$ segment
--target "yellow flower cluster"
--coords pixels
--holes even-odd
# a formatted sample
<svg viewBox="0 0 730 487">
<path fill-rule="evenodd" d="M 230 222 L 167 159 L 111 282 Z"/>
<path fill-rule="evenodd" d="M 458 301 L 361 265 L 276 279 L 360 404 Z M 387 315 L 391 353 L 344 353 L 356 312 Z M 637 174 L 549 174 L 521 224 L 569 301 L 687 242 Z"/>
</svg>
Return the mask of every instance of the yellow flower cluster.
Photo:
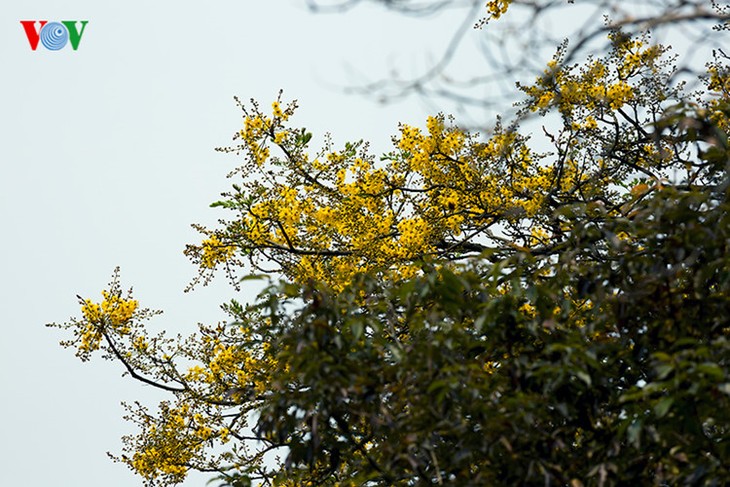
<svg viewBox="0 0 730 487">
<path fill-rule="evenodd" d="M 84 354 L 97 350 L 100 348 L 101 341 L 103 337 L 100 327 L 90 322 L 89 322 L 80 330 L 80 341 L 78 348 L 79 353 Z"/>
<path fill-rule="evenodd" d="M 230 245 L 224 245 L 217 236 L 214 235 L 202 242 L 201 265 L 202 267 L 210 269 L 214 268 L 218 263 L 222 263 L 230 259 L 235 253 L 235 247 Z"/>
<path fill-rule="evenodd" d="M 233 256 L 233 244 L 247 255 L 254 269 L 264 260 L 275 262 L 280 272 L 297 282 L 323 281 L 337 291 L 347 285 L 358 273 L 376 270 L 392 277 L 410 276 L 420 268 L 419 260 L 450 256 L 484 247 L 501 248 L 506 243 L 496 235 L 507 225 L 520 241 L 512 243 L 522 248 L 547 244 L 551 236 L 533 235 L 530 230 L 548 222 L 551 205 L 581 201 L 619 199 L 615 177 L 622 178 L 611 158 L 599 156 L 585 140 L 613 127 L 627 104 L 646 104 L 646 91 L 663 48 L 648 45 L 646 38 L 620 42 L 617 37 L 614 49 L 606 59 L 593 59 L 582 68 L 562 66 L 560 52 L 533 86 L 521 87 L 530 96 L 524 111 L 557 109 L 565 123 L 557 135 L 548 134 L 561 156 L 548 163 L 548 154 L 537 154 L 515 127 L 496 126 L 488 137 L 464 130 L 442 115 L 428 117 L 423 128 L 401 124 L 391 152 L 376 160 L 363 143 L 347 143 L 343 149 L 334 151 L 330 143 L 312 158 L 306 149 L 311 133 L 282 124 L 293 112 L 291 105 L 284 110 L 277 99 L 271 114 L 247 113 L 242 134 L 245 147 L 254 147 L 238 172 L 244 176 L 229 206 L 236 209 L 236 217 L 217 232 L 218 240 L 203 242 L 202 272 Z M 638 167 L 658 165 L 662 147 L 650 154 L 650 142 L 620 149 L 630 151 Z M 282 154 L 263 161 L 257 154 L 273 144 Z M 487 7 L 495 13 L 504 13 L 510 2 L 490 2 Z M 718 74 L 712 86 L 722 86 Z"/>
<path fill-rule="evenodd" d="M 730 96 L 730 71 L 726 68 L 721 67 L 716 64 L 713 64 L 708 67 L 708 89 L 713 92 L 727 96 Z"/>
<path fill-rule="evenodd" d="M 284 121 L 286 121 L 289 117 L 289 113 L 282 110 L 280 102 L 277 100 L 272 103 L 273 116 Z"/>
<path fill-rule="evenodd" d="M 429 244 L 431 239 L 429 233 L 430 227 L 422 218 L 415 218 L 411 219 L 405 219 L 398 223 L 397 227 L 400 234 L 399 238 L 400 248 L 399 246 L 400 257 L 410 258 L 430 251 Z"/>
<path fill-rule="evenodd" d="M 544 109 L 556 103 L 562 113 L 571 116 L 576 107 L 583 107 L 590 110 L 600 107 L 607 107 L 615 111 L 633 99 L 633 89 L 625 80 L 618 80 L 612 83 L 608 78 L 608 71 L 602 61 L 595 61 L 590 67 L 577 76 L 571 74 L 570 72 L 551 69 L 546 70 L 546 75 L 538 79 L 537 83 L 530 87 L 523 87 L 523 91 L 532 97 L 533 101 L 531 107 L 533 111 Z"/>
<path fill-rule="evenodd" d="M 73 339 L 61 341 L 63 347 L 74 348 L 78 357 L 84 361 L 88 360 L 94 351 L 102 349 L 107 353 L 107 357 L 114 355 L 118 356 L 122 354 L 127 357 L 132 356 L 132 350 L 141 351 L 148 345 L 146 341 L 137 331 L 141 326 L 141 321 L 157 313 L 148 309 L 140 309 L 138 301 L 132 298 L 131 290 L 124 297 L 118 281 L 119 269 L 116 268 L 108 289 L 102 291 L 102 302 L 95 302 L 90 299 L 84 299 L 79 296 L 80 304 L 81 318 L 62 324 L 51 323 L 47 326 L 69 329 L 73 331 Z M 118 348 L 110 347 L 104 342 L 105 336 L 115 342 Z"/>
<path fill-rule="evenodd" d="M 490 18 L 495 20 L 499 18 L 506 13 L 509 7 L 513 0 L 489 0 L 486 5 Z"/>
<path fill-rule="evenodd" d="M 101 304 L 101 310 L 104 315 L 108 317 L 110 324 L 117 326 L 127 323 L 132 317 L 138 306 L 138 301 L 130 299 L 125 299 L 120 296 L 112 294 L 108 291 L 105 290 L 101 292 L 104 298 Z"/>
<path fill-rule="evenodd" d="M 610 108 L 615 110 L 621 107 L 631 101 L 634 95 L 633 88 L 623 81 L 612 84 L 606 91 L 606 95 L 605 96 L 609 104 Z"/>
<path fill-rule="evenodd" d="M 143 443 L 134 453 L 133 457 L 128 460 L 130 467 L 142 476 L 148 479 L 152 479 L 164 476 L 176 483 L 183 480 L 187 472 L 190 460 L 202 450 L 202 441 L 190 441 L 187 432 L 187 426 L 191 424 L 189 404 L 183 404 L 178 408 L 169 407 L 166 402 L 161 404 L 161 418 L 159 422 L 147 425 Z"/>
<path fill-rule="evenodd" d="M 486 219 L 500 217 L 512 223 L 536 215 L 544 206 L 544 198 L 553 182 L 553 168 L 536 164 L 538 157 L 513 130 L 499 127 L 485 140 L 447 122 L 446 117 L 440 115 L 427 118 L 424 129 L 401 124 L 399 137 L 394 138 L 395 152 L 377 162 L 356 144 L 349 144 L 341 151 L 328 150 L 311 159 L 295 135 L 279 141 L 286 157 L 261 165 L 255 154 L 250 153 L 244 173 L 261 173 L 246 182 L 246 195 L 257 195 L 246 202 L 240 218 L 202 243 L 201 268 L 208 269 L 233 256 L 233 246 L 220 243 L 227 240 L 248 251 L 264 250 L 277 261 L 288 276 L 299 283 L 313 279 L 326 282 L 336 290 L 345 287 L 357 273 L 375 269 L 386 270 L 395 277 L 412 276 L 419 267 L 418 260 L 439 253 L 439 248 L 448 248 L 447 242 L 480 235 Z M 265 148 L 268 135 L 261 128 L 267 120 L 281 120 L 275 105 L 273 118 L 257 113 L 248 114 L 244 132 L 245 144 Z M 305 132 L 277 126 L 278 131 L 296 134 Z"/>
<path fill-rule="evenodd" d="M 231 429 L 220 425 L 219 417 L 210 414 L 210 409 L 196 410 L 191 402 L 181 400 L 175 406 L 164 400 L 160 405 L 158 417 L 154 417 L 145 411 L 138 419 L 144 431 L 137 437 L 125 437 L 125 441 L 134 443 L 131 457 L 122 456 L 121 460 L 128 464 L 133 470 L 148 480 L 164 480 L 166 484 L 176 484 L 182 482 L 191 468 L 209 460 L 205 453 L 205 447 L 215 440 L 225 443 L 231 440 Z"/>
<path fill-rule="evenodd" d="M 235 378 L 235 383 L 242 385 L 247 384 L 250 378 L 249 371 L 255 366 L 255 362 L 247 351 L 236 345 L 228 345 L 218 344 L 214 347 L 212 356 L 207 366 L 206 372 L 207 376 L 206 380 L 210 382 L 217 381 L 221 381 L 223 376 Z"/>
<path fill-rule="evenodd" d="M 130 330 L 127 324 L 132 318 L 138 306 L 138 301 L 131 299 L 124 299 L 120 295 L 104 290 L 102 293 L 104 300 L 99 304 L 89 299 L 84 300 L 81 310 L 84 321 L 80 334 L 79 352 L 86 353 L 99 349 L 102 338 L 102 328 L 105 324 L 109 324 L 116 328 L 116 331 L 122 334 L 128 334 Z"/>
<path fill-rule="evenodd" d="M 610 36 L 615 45 L 616 55 L 618 60 L 617 67 L 619 79 L 625 80 L 637 74 L 643 69 L 648 68 L 653 69 L 654 62 L 664 51 L 663 47 L 656 45 L 647 45 L 647 40 L 644 38 L 633 39 L 624 37 L 619 33 L 615 33 Z"/>
<path fill-rule="evenodd" d="M 575 68 L 559 67 L 560 53 L 547 64 L 549 65 L 533 86 L 522 86 L 521 89 L 531 97 L 530 107 L 533 111 L 542 110 L 556 104 L 563 115 L 571 117 L 577 108 L 591 111 L 604 109 L 617 110 L 635 99 L 635 89 L 628 80 L 637 78 L 645 71 L 653 72 L 656 68 L 654 63 L 666 50 L 660 46 L 648 45 L 644 38 L 617 41 L 620 36 L 614 35 L 617 45 L 610 57 L 606 60 L 601 59 L 595 60 L 575 73 Z M 586 119 L 583 123 L 573 122 L 591 129 L 595 127 L 595 117 L 591 115 L 591 119 Z"/>
<path fill-rule="evenodd" d="M 244 122 L 244 128 L 239 133 L 243 140 L 252 158 L 259 166 L 265 163 L 268 159 L 270 155 L 270 151 L 268 147 L 259 143 L 258 140 L 268 135 L 272 123 L 271 119 L 260 115 L 250 115 L 245 117 Z"/>
<path fill-rule="evenodd" d="M 209 329 L 205 328 L 202 335 L 195 345 L 197 351 L 189 356 L 198 362 L 188 366 L 188 370 L 180 375 L 188 387 L 196 391 L 196 394 L 212 397 L 219 401 L 244 401 L 252 391 L 263 391 L 269 381 L 270 371 L 275 365 L 274 352 L 270 347 L 261 346 L 257 338 L 252 337 L 249 329 L 243 327 L 232 329 L 222 326 Z M 246 344 L 253 340 L 256 344 L 249 347 Z"/>
<path fill-rule="evenodd" d="M 728 111 L 728 101 L 730 98 L 730 69 L 726 66 L 720 65 L 716 63 L 711 63 L 708 67 L 707 87 L 715 97 L 708 103 L 708 118 L 722 130 L 726 132 L 730 132 L 730 114 Z"/>
<path fill-rule="evenodd" d="M 102 316 L 101 306 L 89 299 L 86 299 L 83 304 L 81 310 L 85 320 L 91 323 L 97 324 L 101 322 Z"/>
<path fill-rule="evenodd" d="M 130 299 L 125 299 L 120 296 L 112 294 L 105 290 L 101 292 L 104 298 L 101 304 L 94 303 L 89 299 L 85 300 L 81 310 L 86 321 L 95 324 L 100 324 L 105 317 L 110 324 L 117 326 L 127 323 L 132 317 L 138 306 L 138 301 Z"/>
<path fill-rule="evenodd" d="M 234 396 L 227 391 L 252 390 L 262 391 L 269 382 L 269 370 L 274 366 L 273 351 L 266 353 L 267 347 L 253 346 L 258 353 L 244 349 L 242 342 L 254 340 L 251 330 L 242 326 L 233 328 L 222 325 L 201 328 L 201 335 L 187 340 L 167 338 L 162 334 L 153 337 L 144 332 L 142 322 L 157 312 L 141 309 L 130 293 L 123 295 L 118 280 L 118 268 L 108 289 L 102 291 L 103 301 L 96 303 L 89 299 L 81 300 L 81 317 L 63 325 L 51 325 L 74 330 L 74 339 L 62 342 L 63 346 L 76 348 L 77 356 L 86 361 L 93 351 L 102 349 L 106 358 L 121 359 L 128 368 L 165 388 L 177 390 L 178 404 L 162 403 L 156 416 L 142 406 L 128 407 L 129 418 L 143 429 L 138 435 L 124 437 L 124 454 L 117 458 L 148 480 L 147 485 L 181 483 L 189 469 L 211 461 L 212 456 L 205 449 L 216 441 L 227 442 L 236 434 L 229 429 L 231 423 L 223 417 L 223 401 L 245 400 Z M 185 373 L 177 369 L 179 359 L 194 365 Z"/>
<path fill-rule="evenodd" d="M 531 234 L 532 238 L 531 242 L 532 246 L 537 246 L 546 244 L 550 241 L 551 235 L 546 229 L 540 226 L 534 226 L 531 230 Z"/>
</svg>

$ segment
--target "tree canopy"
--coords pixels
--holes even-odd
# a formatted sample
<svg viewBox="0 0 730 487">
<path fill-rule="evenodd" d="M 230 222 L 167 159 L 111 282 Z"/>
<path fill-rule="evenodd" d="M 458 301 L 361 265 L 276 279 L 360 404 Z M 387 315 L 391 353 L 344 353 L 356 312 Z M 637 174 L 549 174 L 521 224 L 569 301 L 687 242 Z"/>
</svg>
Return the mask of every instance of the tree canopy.
<svg viewBox="0 0 730 487">
<path fill-rule="evenodd" d="M 233 146 L 219 149 L 240 156 L 231 190 L 213 205 L 230 215 L 213 228 L 196 225 L 204 237 L 185 251 L 201 272 L 194 283 L 205 283 L 219 270 L 236 286 L 243 279 L 268 274 L 268 285 L 255 303 L 228 302 L 229 323 L 201 326 L 198 334 L 183 338 L 149 334 L 144 323 L 156 314 L 122 291 L 118 271 L 99 302 L 80 297 L 81 315 L 57 326 L 71 333 L 64 343 L 84 361 L 96 353 L 121 363 L 129 375 L 171 394 L 153 411 L 139 402 L 128 406 L 128 419 L 139 425 L 139 433 L 125 438 L 125 450 L 116 457 L 142 476 L 148 486 L 180 483 L 190 469 L 211 472 L 220 485 L 696 485 L 723 485 L 730 482 L 730 229 L 729 202 L 730 66 L 719 46 L 692 90 L 677 81 L 678 60 L 647 33 L 607 28 L 608 49 L 578 61 L 564 42 L 530 82 L 521 82 L 517 113 L 477 134 L 441 114 L 430 117 L 422 128 L 401 124 L 387 153 L 375 156 L 364 141 L 313 148 L 313 134 L 293 124 L 297 105 L 279 96 L 267 110 L 256 102 L 240 103 L 244 119 Z M 510 16 L 514 1 L 487 2 L 490 25 Z M 712 20 L 725 21 L 727 10 L 713 4 Z M 542 132 L 526 130 L 542 119 Z M 728 24 L 717 23 L 718 37 Z"/>
</svg>

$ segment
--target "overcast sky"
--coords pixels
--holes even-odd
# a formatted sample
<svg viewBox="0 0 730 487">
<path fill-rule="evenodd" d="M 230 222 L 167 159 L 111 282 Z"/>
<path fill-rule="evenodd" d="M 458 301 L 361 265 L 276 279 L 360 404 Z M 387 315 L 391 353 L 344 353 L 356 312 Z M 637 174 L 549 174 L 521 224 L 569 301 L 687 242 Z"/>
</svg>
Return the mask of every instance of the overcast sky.
<svg viewBox="0 0 730 487">
<path fill-rule="evenodd" d="M 121 436 L 137 430 L 123 420 L 121 402 L 139 400 L 153 407 L 162 396 L 122 375 L 121 365 L 97 360 L 84 364 L 57 344 L 64 334 L 43 324 L 79 314 L 75 294 L 98 299 L 116 265 L 121 265 L 123 287 L 133 286 L 142 305 L 166 311 L 154 324 L 172 334 L 192 332 L 197 322 L 214 322 L 223 318 L 217 306 L 235 295 L 224 280 L 184 295 L 183 290 L 196 271 L 181 253 L 186 243 L 200 240 L 189 223 L 213 224 L 220 214 L 207 206 L 231 184 L 224 177 L 237 164 L 236 156 L 214 153 L 214 147 L 227 145 L 241 124 L 241 114 L 231 97 L 256 98 L 267 108 L 281 87 L 287 99 L 298 98 L 301 108 L 293 122 L 314 132 L 314 142 L 321 142 L 324 131 L 331 131 L 336 142 L 370 139 L 376 152 L 386 150 L 399 121 L 421 125 L 429 110 L 416 100 L 386 106 L 343 93 L 337 88 L 356 80 L 347 74 L 357 71 L 379 78 L 395 65 L 416 67 L 448 39 L 449 27 L 460 19 L 454 15 L 419 21 L 389 14 L 376 7 L 361 7 L 346 15 L 311 15 L 302 0 L 186 2 L 19 1 L 5 0 L 0 4 L 0 250 L 0 324 L 3 330 L 0 346 L 0 486 L 134 487 L 143 483 L 124 466 L 110 462 L 105 451 L 120 452 Z M 89 20 L 78 50 L 31 50 L 20 20 Z M 207 476 L 193 476 L 184 485 L 204 485 Z M 241 300 L 251 299 L 257 290 L 248 287 Z"/>
</svg>

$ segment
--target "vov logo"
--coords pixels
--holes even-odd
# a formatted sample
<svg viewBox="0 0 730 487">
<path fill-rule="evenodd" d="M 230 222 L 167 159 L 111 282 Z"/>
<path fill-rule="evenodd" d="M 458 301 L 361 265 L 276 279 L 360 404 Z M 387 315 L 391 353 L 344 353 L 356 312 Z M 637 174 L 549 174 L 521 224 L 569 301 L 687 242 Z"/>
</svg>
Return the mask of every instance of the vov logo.
<svg viewBox="0 0 730 487">
<path fill-rule="evenodd" d="M 21 20 L 20 22 L 24 29 L 32 50 L 36 51 L 39 41 L 48 50 L 56 51 L 64 48 L 70 42 L 73 50 L 77 50 L 88 20 L 74 21 L 49 22 L 46 20 Z M 76 29 L 78 23 L 82 24 L 80 30 Z M 39 27 L 35 26 L 39 23 Z"/>
</svg>

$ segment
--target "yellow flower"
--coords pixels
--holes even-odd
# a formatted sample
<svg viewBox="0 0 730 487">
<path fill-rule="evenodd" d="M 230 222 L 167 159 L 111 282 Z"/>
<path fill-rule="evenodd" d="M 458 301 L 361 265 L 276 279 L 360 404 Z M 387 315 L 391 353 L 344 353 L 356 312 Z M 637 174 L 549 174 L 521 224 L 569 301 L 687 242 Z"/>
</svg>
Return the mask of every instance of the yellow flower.
<svg viewBox="0 0 730 487">
<path fill-rule="evenodd" d="M 231 258 L 235 253 L 235 247 L 228 245 L 224 245 L 217 236 L 214 235 L 202 242 L 201 266 L 205 268 L 214 268 L 219 263 L 224 262 Z"/>
<path fill-rule="evenodd" d="M 116 295 L 111 294 L 107 291 L 103 291 L 102 293 L 105 298 L 101 305 L 101 308 L 104 315 L 108 317 L 110 324 L 117 326 L 126 323 L 131 319 L 138 305 L 137 300 L 126 300 Z"/>
<path fill-rule="evenodd" d="M 273 113 L 274 117 L 278 118 L 284 121 L 288 119 L 288 115 L 282 110 L 279 102 L 275 100 L 272 104 Z"/>
<path fill-rule="evenodd" d="M 496 20 L 506 13 L 509 7 L 512 0 L 490 0 L 486 6 L 491 18 Z"/>
<path fill-rule="evenodd" d="M 127 323 L 132 317 L 138 306 L 138 301 L 130 299 L 125 299 L 106 290 L 101 292 L 104 298 L 101 304 L 97 304 L 88 299 L 84 301 L 81 310 L 85 320 L 91 324 L 100 325 L 106 319 L 111 325 L 118 326 Z"/>
<path fill-rule="evenodd" d="M 93 303 L 90 299 L 86 299 L 84 304 L 81 310 L 84 317 L 88 322 L 93 323 L 99 323 L 101 320 L 101 307 L 97 304 Z"/>
</svg>

